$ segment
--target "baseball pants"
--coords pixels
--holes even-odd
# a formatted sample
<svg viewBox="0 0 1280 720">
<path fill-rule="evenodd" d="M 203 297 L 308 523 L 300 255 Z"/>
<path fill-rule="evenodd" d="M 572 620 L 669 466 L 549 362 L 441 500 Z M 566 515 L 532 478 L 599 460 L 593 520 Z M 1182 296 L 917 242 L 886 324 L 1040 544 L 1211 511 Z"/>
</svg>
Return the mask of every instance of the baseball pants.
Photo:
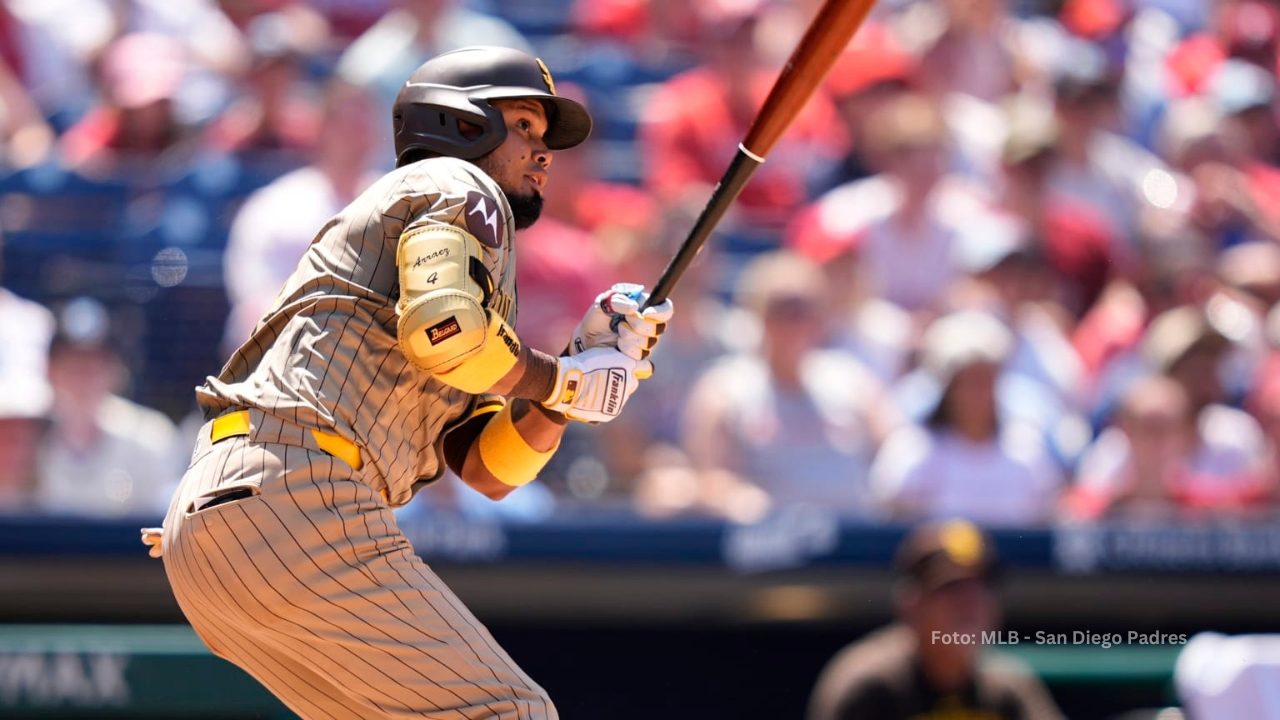
<svg viewBox="0 0 1280 720">
<path fill-rule="evenodd" d="M 559 717 L 547 694 L 518 667 L 481 624 L 412 549 L 383 498 L 348 465 L 318 448 L 304 429 L 255 411 L 251 434 L 210 442 L 210 424 L 203 427 L 192 461 L 169 510 L 164 529 L 164 567 L 182 611 L 211 651 L 248 672 L 303 718 L 332 720 L 423 718 L 457 719 L 554 720 Z"/>
</svg>

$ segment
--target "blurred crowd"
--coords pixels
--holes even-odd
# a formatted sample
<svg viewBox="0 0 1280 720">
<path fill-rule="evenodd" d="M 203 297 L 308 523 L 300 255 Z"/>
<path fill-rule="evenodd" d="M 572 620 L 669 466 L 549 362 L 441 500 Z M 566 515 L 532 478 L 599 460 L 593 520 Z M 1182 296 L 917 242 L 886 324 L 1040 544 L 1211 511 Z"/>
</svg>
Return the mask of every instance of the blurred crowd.
<svg viewBox="0 0 1280 720">
<path fill-rule="evenodd" d="M 1280 479 L 1280 128 L 1276 95 L 1280 8 L 1274 0 L 881 0 L 821 88 L 779 143 L 674 295 L 678 315 L 654 357 L 658 370 L 613 424 L 574 428 L 541 480 L 495 505 L 446 478 L 405 508 L 533 520 L 569 512 L 754 521 L 780 508 L 810 504 L 852 521 L 905 523 L 961 516 L 988 527 L 1105 521 L 1149 522 L 1274 519 Z M 560 348 L 591 299 L 615 281 L 653 282 L 702 207 L 819 1 L 783 0 L 10 0 L 0 10 L 0 509 L 86 515 L 159 514 L 182 471 L 197 426 L 192 390 L 248 333 L 320 226 L 392 163 L 389 109 L 398 86 L 423 59 L 456 46 L 497 43 L 533 50 L 553 69 L 559 91 L 586 101 L 597 121 L 591 142 L 557 156 L 542 221 L 519 236 L 520 334 L 539 348 Z"/>
</svg>

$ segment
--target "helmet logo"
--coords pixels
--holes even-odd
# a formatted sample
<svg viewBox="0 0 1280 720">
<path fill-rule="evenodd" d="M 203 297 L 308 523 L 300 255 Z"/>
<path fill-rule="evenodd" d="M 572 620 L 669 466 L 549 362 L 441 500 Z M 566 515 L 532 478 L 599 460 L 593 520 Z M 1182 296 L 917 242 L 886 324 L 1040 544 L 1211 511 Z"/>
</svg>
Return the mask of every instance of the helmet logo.
<svg viewBox="0 0 1280 720">
<path fill-rule="evenodd" d="M 543 79 L 545 82 L 551 95 L 555 95 L 556 93 L 554 81 L 548 68 L 544 62 L 539 58 L 535 58 L 536 61 L 541 71 Z"/>
</svg>

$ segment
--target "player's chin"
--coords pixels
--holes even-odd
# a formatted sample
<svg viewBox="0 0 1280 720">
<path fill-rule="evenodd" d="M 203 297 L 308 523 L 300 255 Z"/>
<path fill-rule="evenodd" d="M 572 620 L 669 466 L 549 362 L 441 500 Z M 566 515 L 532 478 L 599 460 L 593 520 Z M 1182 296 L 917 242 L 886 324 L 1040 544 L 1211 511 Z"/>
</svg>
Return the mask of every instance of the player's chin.
<svg viewBox="0 0 1280 720">
<path fill-rule="evenodd" d="M 521 230 L 531 226 L 539 219 L 543 206 L 543 197 L 538 191 L 532 191 L 528 193 L 510 193 L 507 198 L 512 211 L 515 228 Z"/>
</svg>

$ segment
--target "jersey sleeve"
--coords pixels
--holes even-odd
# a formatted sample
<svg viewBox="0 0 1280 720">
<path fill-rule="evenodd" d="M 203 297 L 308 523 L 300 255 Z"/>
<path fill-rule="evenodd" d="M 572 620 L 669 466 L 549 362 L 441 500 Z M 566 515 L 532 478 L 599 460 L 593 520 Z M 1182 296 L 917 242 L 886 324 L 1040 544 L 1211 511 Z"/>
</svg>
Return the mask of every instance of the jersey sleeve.
<svg viewBox="0 0 1280 720">
<path fill-rule="evenodd" d="M 498 282 L 510 274 L 510 211 L 495 184 L 471 165 L 450 158 L 414 164 L 416 171 L 404 177 L 419 205 L 398 236 L 396 258 L 399 283 L 397 337 L 401 350 L 414 365 L 467 392 L 485 391 L 515 365 L 520 347 L 508 320 L 515 303 L 502 301 L 503 289 Z"/>
</svg>

